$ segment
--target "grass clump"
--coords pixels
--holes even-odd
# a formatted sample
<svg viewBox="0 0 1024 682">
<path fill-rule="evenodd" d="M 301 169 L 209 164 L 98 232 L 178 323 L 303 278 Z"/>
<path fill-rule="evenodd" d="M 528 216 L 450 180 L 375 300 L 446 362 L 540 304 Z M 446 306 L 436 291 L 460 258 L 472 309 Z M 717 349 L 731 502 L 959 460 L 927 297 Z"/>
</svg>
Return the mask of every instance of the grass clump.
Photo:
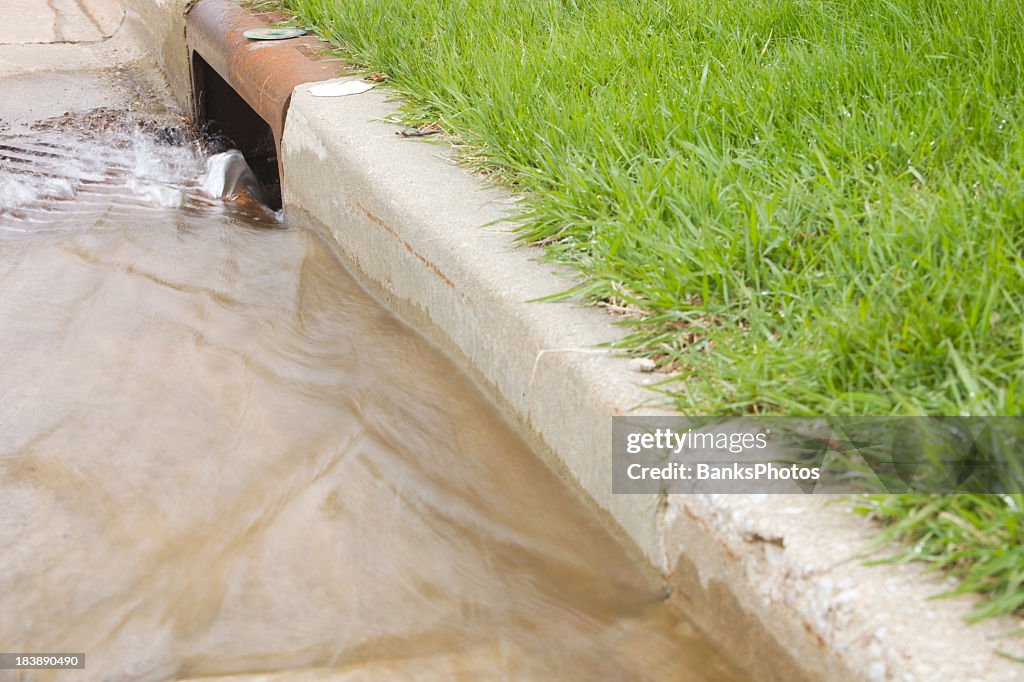
<svg viewBox="0 0 1024 682">
<path fill-rule="evenodd" d="M 893 415 L 1020 415 L 1024 391 L 1024 4 L 1017 0 L 579 0 L 282 0 L 276 2 L 310 24 L 360 65 L 384 72 L 409 104 L 409 123 L 440 123 L 458 136 L 469 159 L 524 194 L 521 236 L 580 273 L 573 295 L 630 312 L 624 349 L 656 359 L 668 378 L 662 388 L 688 414 Z M 969 588 L 992 597 L 982 614 L 1021 611 L 1019 504 L 1013 497 L 971 496 L 876 498 L 869 510 L 914 545 L 913 556 L 955 571 Z"/>
<path fill-rule="evenodd" d="M 871 516 L 885 525 L 881 540 L 901 539 L 911 547 L 897 555 L 892 561 L 924 561 L 937 570 L 944 570 L 961 579 L 958 587 L 940 596 L 977 592 L 985 597 L 972 616 L 972 622 L 991 616 L 1024 612 L 1024 516 L 1024 495 L 888 495 L 863 497 L 858 506 L 858 512 Z"/>
</svg>

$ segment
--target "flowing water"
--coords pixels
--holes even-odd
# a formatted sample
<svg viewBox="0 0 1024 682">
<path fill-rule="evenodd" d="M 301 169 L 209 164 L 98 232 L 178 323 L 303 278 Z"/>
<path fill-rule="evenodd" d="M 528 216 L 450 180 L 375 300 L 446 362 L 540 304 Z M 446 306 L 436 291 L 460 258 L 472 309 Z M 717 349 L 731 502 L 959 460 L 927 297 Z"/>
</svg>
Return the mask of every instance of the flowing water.
<svg viewBox="0 0 1024 682">
<path fill-rule="evenodd" d="M 206 162 L 194 145 L 159 144 L 146 130 L 79 133 L 56 129 L 0 137 L 0 651 L 86 653 L 86 671 L 0 672 L 0 680 L 153 680 L 293 670 L 293 679 L 540 680 L 734 680 L 734 675 L 712 647 L 662 601 L 662 593 L 531 453 L 457 367 L 360 290 L 317 235 L 287 227 L 248 196 L 246 172 L 230 154 Z"/>
</svg>

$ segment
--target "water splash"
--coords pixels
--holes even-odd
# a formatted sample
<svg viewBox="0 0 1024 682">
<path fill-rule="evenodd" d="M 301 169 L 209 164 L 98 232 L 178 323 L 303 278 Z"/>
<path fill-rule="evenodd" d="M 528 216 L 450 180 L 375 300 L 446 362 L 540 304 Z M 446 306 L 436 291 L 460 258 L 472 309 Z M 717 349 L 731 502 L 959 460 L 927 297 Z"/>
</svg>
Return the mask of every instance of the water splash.
<svg viewBox="0 0 1024 682">
<path fill-rule="evenodd" d="M 80 119 L 57 119 L 41 124 L 41 129 L 30 133 L 0 135 L 0 213 L 25 218 L 53 212 L 55 203 L 75 201 L 77 212 L 83 204 L 110 203 L 173 209 L 196 205 L 207 206 L 212 199 L 258 206 L 265 201 L 265 193 L 239 150 L 231 150 L 208 156 L 201 140 L 188 132 L 153 126 L 147 122 L 128 119 L 117 112 L 98 110 Z M 275 214 L 263 207 L 265 218 L 276 219 Z"/>
<path fill-rule="evenodd" d="M 245 223 L 266 226 L 280 225 L 281 215 L 261 203 L 264 196 L 258 182 L 238 151 L 230 151 L 205 158 L 201 144 L 168 145 L 141 130 L 131 129 L 116 141 L 75 131 L 43 131 L 38 133 L 0 136 L 0 216 L 8 219 L 0 224 L 0 234 L 14 235 L 45 231 L 75 231 L 103 226 L 102 216 L 109 211 L 145 209 L 157 210 L 220 211 L 229 221 L 236 218 Z"/>
<path fill-rule="evenodd" d="M 67 201 L 84 194 L 120 194 L 123 198 L 162 207 L 180 207 L 184 202 L 186 193 L 199 172 L 201 161 L 197 150 L 189 146 L 175 147 L 160 145 L 138 131 L 116 144 L 78 134 L 70 134 L 51 131 L 30 135 L 0 135 L 0 211 L 7 212 L 29 208 L 46 201 Z"/>
</svg>

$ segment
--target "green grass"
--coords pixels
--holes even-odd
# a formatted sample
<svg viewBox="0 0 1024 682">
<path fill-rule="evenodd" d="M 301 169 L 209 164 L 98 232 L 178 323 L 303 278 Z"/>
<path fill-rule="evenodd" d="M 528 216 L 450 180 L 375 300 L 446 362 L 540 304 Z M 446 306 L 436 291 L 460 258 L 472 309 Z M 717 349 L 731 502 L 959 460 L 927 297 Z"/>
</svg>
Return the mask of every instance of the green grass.
<svg viewBox="0 0 1024 682">
<path fill-rule="evenodd" d="M 524 194 L 521 240 L 543 246 L 552 259 L 576 267 L 581 281 L 571 294 L 621 312 L 631 332 L 623 348 L 655 359 L 667 377 L 661 388 L 688 414 L 1020 415 L 1024 392 L 1024 3 L 1015 0 L 422 0 L 280 0 L 365 68 L 383 71 L 408 103 L 407 122 L 438 122 L 458 137 L 468 161 Z M 990 595 L 993 612 L 1021 611 L 1020 539 L 999 529 L 1021 514 L 1002 497 L 953 498 L 906 497 L 876 505 L 876 514 L 916 544 L 930 532 L 918 557 L 955 569 L 969 587 Z M 976 509 L 1001 510 L 977 515 L 985 537 L 1007 550 L 1004 558 L 959 551 L 948 518 Z"/>
<path fill-rule="evenodd" d="M 1024 507 L 1024 495 L 1001 496 L 989 495 L 887 495 L 864 497 L 857 510 L 885 524 L 881 540 L 901 539 L 911 547 L 892 558 L 895 562 L 924 561 L 937 570 L 944 570 L 961 579 L 959 586 L 946 594 L 950 595 L 976 592 L 986 597 L 971 616 L 973 621 L 996 615 L 1022 612 L 1024 608 L 1024 521 L 1020 512 Z"/>
<path fill-rule="evenodd" d="M 441 121 L 462 138 L 470 155 L 530 196 L 521 237 L 546 245 L 553 258 L 576 266 L 585 279 L 577 294 L 643 311 L 627 345 L 683 373 L 685 380 L 669 386 L 680 409 L 693 413 L 764 411 L 792 414 L 1019 414 L 1024 397 L 1024 86 L 1024 5 L 1016 0 L 677 0 L 673 1 L 469 0 L 283 0 L 285 4 L 361 63 L 384 72 L 411 103 L 410 120 Z"/>
</svg>

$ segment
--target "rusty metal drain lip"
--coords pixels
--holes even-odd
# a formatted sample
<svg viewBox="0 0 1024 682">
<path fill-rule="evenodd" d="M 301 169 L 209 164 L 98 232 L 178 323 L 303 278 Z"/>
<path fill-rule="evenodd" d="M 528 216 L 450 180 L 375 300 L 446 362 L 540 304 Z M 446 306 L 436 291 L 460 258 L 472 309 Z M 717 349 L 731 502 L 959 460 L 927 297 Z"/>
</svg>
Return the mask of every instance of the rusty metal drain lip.
<svg viewBox="0 0 1024 682">
<path fill-rule="evenodd" d="M 271 128 L 279 156 L 284 124 L 293 89 L 300 84 L 335 78 L 346 64 L 341 59 L 316 54 L 325 50 L 325 44 L 311 35 L 276 41 L 249 40 L 244 33 L 251 30 L 282 30 L 274 26 L 282 17 L 265 13 L 257 14 L 242 6 L 239 0 L 199 0 L 190 10 L 186 18 L 186 44 L 194 67 L 196 54 L 225 81 Z M 195 82 L 196 119 L 203 120 L 203 85 Z"/>
</svg>

